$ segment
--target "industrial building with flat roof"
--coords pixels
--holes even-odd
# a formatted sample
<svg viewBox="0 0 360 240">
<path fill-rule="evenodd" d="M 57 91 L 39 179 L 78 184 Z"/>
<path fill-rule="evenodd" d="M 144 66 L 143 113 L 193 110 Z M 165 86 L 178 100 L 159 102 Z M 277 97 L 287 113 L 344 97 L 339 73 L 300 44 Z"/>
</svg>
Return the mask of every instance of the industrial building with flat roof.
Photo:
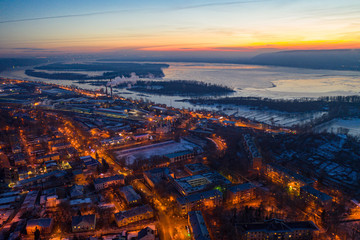
<svg viewBox="0 0 360 240">
<path fill-rule="evenodd" d="M 178 162 L 183 161 L 194 158 L 195 154 L 194 151 L 188 150 L 183 150 L 185 151 L 180 151 L 172 153 L 166 154 L 163 156 L 169 159 L 170 163 Z"/>
<path fill-rule="evenodd" d="M 209 171 L 209 168 L 205 165 L 201 163 L 194 163 L 192 164 L 186 164 L 185 167 L 185 171 L 191 175 L 194 175 L 202 173 Z"/>
<path fill-rule="evenodd" d="M 200 174 L 194 175 L 182 178 L 176 179 L 174 179 L 174 184 L 176 188 L 181 194 L 185 196 L 190 194 L 208 189 L 211 187 L 219 185 L 226 185 L 231 184 L 231 182 L 216 171 L 209 171 L 211 172 L 207 172 Z"/>
</svg>

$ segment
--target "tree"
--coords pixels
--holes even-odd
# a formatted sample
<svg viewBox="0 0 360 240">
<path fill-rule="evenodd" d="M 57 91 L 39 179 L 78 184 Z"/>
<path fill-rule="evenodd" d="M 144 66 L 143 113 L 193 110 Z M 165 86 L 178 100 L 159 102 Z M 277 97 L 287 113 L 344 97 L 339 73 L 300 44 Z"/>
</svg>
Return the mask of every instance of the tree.
<svg viewBox="0 0 360 240">
<path fill-rule="evenodd" d="M 109 165 L 105 159 L 103 157 L 102 159 L 102 164 L 104 172 L 107 172 L 110 166 Z"/>
<path fill-rule="evenodd" d="M 36 229 L 34 233 L 34 239 L 36 240 L 40 240 L 40 231 L 36 226 Z"/>
</svg>

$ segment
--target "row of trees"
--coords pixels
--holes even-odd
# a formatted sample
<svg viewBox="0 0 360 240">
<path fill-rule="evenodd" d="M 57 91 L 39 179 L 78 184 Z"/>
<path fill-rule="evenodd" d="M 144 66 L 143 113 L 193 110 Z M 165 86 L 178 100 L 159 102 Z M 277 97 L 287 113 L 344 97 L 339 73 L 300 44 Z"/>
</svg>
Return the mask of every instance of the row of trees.
<svg viewBox="0 0 360 240">
<path fill-rule="evenodd" d="M 288 99 L 276 99 L 256 97 L 229 97 L 217 99 L 205 98 L 201 98 L 193 99 L 189 100 L 190 103 L 197 104 L 228 104 L 249 106 L 258 108 L 263 109 L 271 109 L 280 111 L 293 112 L 299 112 L 320 111 L 329 110 L 329 112 L 335 113 L 338 111 L 344 112 L 347 108 L 352 107 L 360 108 L 360 96 L 335 96 L 333 97 L 321 97 L 316 99 L 310 98 Z"/>
</svg>

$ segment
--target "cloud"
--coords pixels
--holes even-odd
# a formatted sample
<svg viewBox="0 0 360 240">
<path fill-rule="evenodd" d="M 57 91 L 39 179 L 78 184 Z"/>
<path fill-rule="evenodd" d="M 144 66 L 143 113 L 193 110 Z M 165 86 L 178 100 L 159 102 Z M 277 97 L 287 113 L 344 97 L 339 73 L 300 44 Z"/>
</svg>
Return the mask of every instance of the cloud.
<svg viewBox="0 0 360 240">
<path fill-rule="evenodd" d="M 17 48 L 10 48 L 13 50 L 17 51 L 21 51 L 23 53 L 56 53 L 63 52 L 58 50 L 52 49 L 39 48 L 33 47 L 19 47 Z"/>
<path fill-rule="evenodd" d="M 23 48 L 18 47 L 20 48 L 11 48 L 14 50 L 22 50 L 37 51 L 45 51 L 48 49 L 40 48 L 28 48 L 24 47 L 26 48 L 22 47 Z"/>
<path fill-rule="evenodd" d="M 10 20 L 6 20 L 0 21 L 0 24 L 9 23 L 19 22 L 34 21 L 40 20 L 55 19 L 68 18 L 77 17 L 81 17 L 92 16 L 108 14 L 120 12 L 120 10 L 116 10 L 118 11 L 109 11 L 97 12 L 78 14 L 63 15 L 53 16 L 49 16 L 33 18 L 20 19 Z M 125 11 L 127 10 L 122 10 Z"/>
<path fill-rule="evenodd" d="M 185 9 L 191 9 L 200 8 L 216 6 L 220 6 L 235 5 L 251 3 L 254 3 L 268 1 L 266 0 L 250 0 L 246 1 L 240 1 L 222 2 L 216 2 L 203 4 L 193 5 L 185 6 L 177 8 L 178 9 L 180 10 Z"/>
</svg>

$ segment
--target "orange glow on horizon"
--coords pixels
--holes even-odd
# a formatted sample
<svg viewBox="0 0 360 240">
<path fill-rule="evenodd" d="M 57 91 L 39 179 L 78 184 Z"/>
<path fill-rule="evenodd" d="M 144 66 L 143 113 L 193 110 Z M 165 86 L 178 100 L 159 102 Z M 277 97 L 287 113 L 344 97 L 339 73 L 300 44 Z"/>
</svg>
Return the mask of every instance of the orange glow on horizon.
<svg viewBox="0 0 360 240">
<path fill-rule="evenodd" d="M 234 52 L 245 53 L 261 51 L 273 51 L 296 50 L 320 50 L 343 49 L 360 49 L 360 40 L 319 40 L 299 41 L 291 40 L 287 41 L 261 42 L 249 42 L 240 44 L 230 43 L 218 44 L 196 43 L 195 40 L 192 44 L 190 39 L 186 42 L 182 43 L 173 41 L 167 45 L 156 42 L 156 39 L 152 39 L 147 42 L 147 46 L 144 46 L 142 41 L 133 42 L 130 44 L 124 41 L 122 42 L 112 41 L 90 42 L 85 45 L 81 43 L 69 43 L 69 46 L 59 46 L 56 44 L 41 44 L 35 47 L 53 50 L 53 54 L 76 53 L 101 53 L 121 51 L 129 52 L 131 55 L 131 52 L 190 52 Z M 11 50 L 14 54 L 17 50 Z"/>
<path fill-rule="evenodd" d="M 324 40 L 320 40 L 316 41 L 312 41 L 290 42 L 283 41 L 285 42 L 262 43 L 262 42 L 253 43 L 248 46 L 228 46 L 206 47 L 192 47 L 194 48 L 186 47 L 151 47 L 141 48 L 137 50 L 149 51 L 180 52 L 205 51 L 212 51 L 235 52 L 248 52 L 266 50 L 272 49 L 275 50 L 320 50 L 343 49 L 360 49 L 360 42 L 341 40 L 328 41 Z"/>
</svg>

